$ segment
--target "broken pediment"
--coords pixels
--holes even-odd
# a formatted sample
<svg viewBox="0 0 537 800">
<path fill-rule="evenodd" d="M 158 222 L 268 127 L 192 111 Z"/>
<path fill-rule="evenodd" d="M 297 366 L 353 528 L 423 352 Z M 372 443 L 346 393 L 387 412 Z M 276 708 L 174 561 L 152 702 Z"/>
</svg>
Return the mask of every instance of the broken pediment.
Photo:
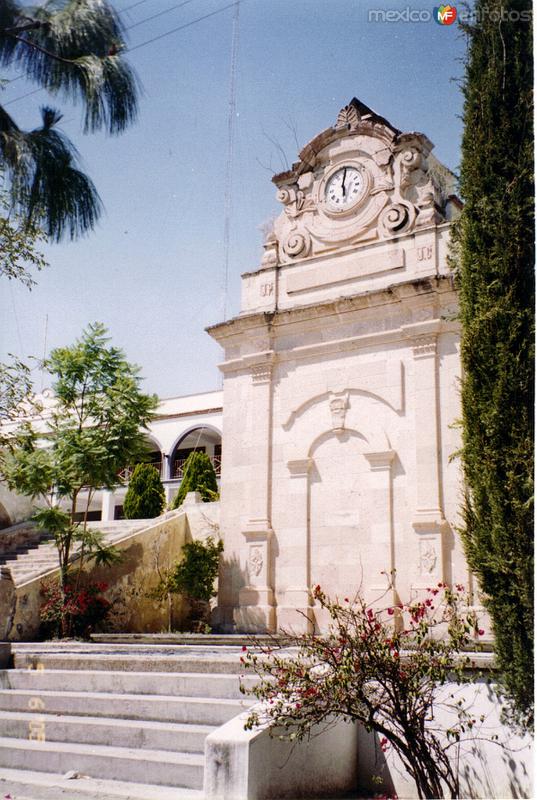
<svg viewBox="0 0 537 800">
<path fill-rule="evenodd" d="M 359 100 L 354 98 L 338 112 L 335 124 L 312 139 L 300 152 L 299 159 L 290 170 L 274 176 L 273 180 L 278 188 L 277 198 L 284 208 L 275 223 L 270 246 L 273 263 L 286 264 L 358 244 L 387 239 L 445 222 L 453 212 L 454 175 L 432 155 L 433 144 L 423 133 L 403 133 Z"/>
</svg>

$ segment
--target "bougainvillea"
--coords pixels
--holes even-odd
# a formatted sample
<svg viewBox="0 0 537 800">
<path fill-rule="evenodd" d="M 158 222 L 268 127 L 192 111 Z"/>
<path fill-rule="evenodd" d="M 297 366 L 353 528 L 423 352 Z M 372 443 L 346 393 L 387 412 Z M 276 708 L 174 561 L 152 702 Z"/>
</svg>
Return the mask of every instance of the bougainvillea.
<svg viewBox="0 0 537 800">
<path fill-rule="evenodd" d="M 420 798 L 459 797 L 459 781 L 450 750 L 459 745 L 463 738 L 474 735 L 474 728 L 482 722 L 473 716 L 471 708 L 453 695 L 451 685 L 470 680 L 471 655 L 463 652 L 484 634 L 460 584 L 453 589 L 442 583 L 428 589 L 424 597 L 413 602 L 379 609 L 368 607 L 363 599 L 331 601 L 318 585 L 313 592 L 314 600 L 329 614 L 330 626 L 325 634 L 286 635 L 284 642 L 276 639 L 268 646 L 258 643 L 252 648 L 245 648 L 241 660 L 245 668 L 256 673 L 260 679 L 253 688 L 241 690 L 255 695 L 262 702 L 250 712 L 246 725 L 247 729 L 270 724 L 281 738 L 294 740 L 308 736 L 315 726 L 333 724 L 335 718 L 361 722 L 368 730 L 376 732 L 381 751 L 394 748 L 417 787 Z M 450 722 L 443 730 L 434 717 L 440 706 Z"/>
<path fill-rule="evenodd" d="M 51 580 L 41 583 L 41 593 L 43 600 L 40 610 L 40 618 L 42 625 L 42 633 L 46 635 L 60 635 L 67 631 L 69 635 L 86 637 L 97 625 L 105 620 L 112 604 L 102 595 L 109 588 L 105 582 L 91 583 L 79 588 L 70 584 L 66 585 L 63 593 L 58 581 Z"/>
</svg>

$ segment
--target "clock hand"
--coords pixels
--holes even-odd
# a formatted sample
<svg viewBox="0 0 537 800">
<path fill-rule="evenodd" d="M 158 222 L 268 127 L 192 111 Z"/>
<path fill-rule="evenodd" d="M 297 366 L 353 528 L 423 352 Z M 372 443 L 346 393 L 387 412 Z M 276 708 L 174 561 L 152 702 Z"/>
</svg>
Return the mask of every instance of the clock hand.
<svg viewBox="0 0 537 800">
<path fill-rule="evenodd" d="M 342 185 L 342 194 L 344 198 L 346 195 L 345 185 L 346 171 L 346 167 L 343 172 Z"/>
</svg>

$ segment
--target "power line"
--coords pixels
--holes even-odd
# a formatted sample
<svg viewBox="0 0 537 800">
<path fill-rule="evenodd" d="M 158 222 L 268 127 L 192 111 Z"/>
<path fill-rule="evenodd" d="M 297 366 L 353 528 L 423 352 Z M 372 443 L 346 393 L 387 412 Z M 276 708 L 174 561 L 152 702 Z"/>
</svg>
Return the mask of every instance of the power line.
<svg viewBox="0 0 537 800">
<path fill-rule="evenodd" d="M 232 2 L 214 11 L 202 16 L 182 25 L 161 34 L 126 50 L 125 52 L 133 52 L 138 49 L 186 28 L 190 27 L 195 24 L 218 14 L 236 5 L 236 2 Z"/>
<path fill-rule="evenodd" d="M 12 104 L 44 90 L 44 88 L 40 87 L 13 99 L 1 104 L 4 107 Z"/>
<path fill-rule="evenodd" d="M 169 8 L 152 15 L 137 22 L 133 24 L 128 26 L 125 30 L 129 31 L 139 26 L 155 19 L 172 11 L 182 7 L 194 1 L 195 0 L 183 0 L 183 1 Z"/>
<path fill-rule="evenodd" d="M 146 0 L 137 0 L 139 1 L 131 5 L 119 10 L 119 14 L 124 13 L 148 1 Z"/>
</svg>

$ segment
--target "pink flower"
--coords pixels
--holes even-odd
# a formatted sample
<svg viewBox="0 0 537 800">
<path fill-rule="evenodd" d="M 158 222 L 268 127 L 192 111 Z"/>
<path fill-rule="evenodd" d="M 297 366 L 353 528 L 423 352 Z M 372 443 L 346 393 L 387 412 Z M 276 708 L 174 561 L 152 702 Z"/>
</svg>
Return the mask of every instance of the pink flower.
<svg viewBox="0 0 537 800">
<path fill-rule="evenodd" d="M 388 607 L 387 612 L 389 615 L 393 615 L 394 614 L 394 610 L 393 608 L 389 608 Z"/>
</svg>

